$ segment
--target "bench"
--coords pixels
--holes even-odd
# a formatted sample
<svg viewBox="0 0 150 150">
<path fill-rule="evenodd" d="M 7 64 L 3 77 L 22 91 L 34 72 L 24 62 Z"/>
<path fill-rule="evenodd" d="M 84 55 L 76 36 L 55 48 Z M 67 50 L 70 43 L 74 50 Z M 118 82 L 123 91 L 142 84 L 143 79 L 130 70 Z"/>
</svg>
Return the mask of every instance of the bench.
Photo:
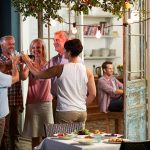
<svg viewBox="0 0 150 150">
<path fill-rule="evenodd" d="M 106 124 L 106 130 L 109 134 L 110 132 L 110 120 L 114 120 L 115 129 L 115 133 L 121 133 L 120 128 L 121 130 L 121 121 L 122 121 L 124 117 L 124 113 L 122 112 L 110 112 L 106 113 L 100 112 L 95 112 L 97 113 L 92 113 L 88 114 L 87 119 L 87 121 L 94 121 L 105 120 Z"/>
</svg>

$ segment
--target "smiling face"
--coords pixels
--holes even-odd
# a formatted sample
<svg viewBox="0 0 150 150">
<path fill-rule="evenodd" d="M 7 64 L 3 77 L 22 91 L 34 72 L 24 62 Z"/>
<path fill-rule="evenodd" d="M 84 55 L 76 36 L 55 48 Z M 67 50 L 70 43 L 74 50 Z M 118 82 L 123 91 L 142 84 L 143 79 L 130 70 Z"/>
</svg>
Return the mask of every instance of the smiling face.
<svg viewBox="0 0 150 150">
<path fill-rule="evenodd" d="M 2 51 L 4 55 L 9 56 L 13 53 L 11 52 L 14 52 L 15 48 L 15 41 L 13 37 L 14 36 L 9 36 L 5 38 L 4 38 L 1 44 Z"/>
<path fill-rule="evenodd" d="M 38 41 L 34 41 L 31 45 L 30 49 L 31 55 L 32 53 L 35 57 L 36 58 L 44 57 L 44 52 L 42 44 L 42 42 Z"/>
<path fill-rule="evenodd" d="M 65 54 L 64 53 L 64 46 L 65 42 L 69 39 L 68 38 L 65 32 L 56 32 L 54 36 L 54 46 L 56 51 L 61 55 Z"/>
<path fill-rule="evenodd" d="M 105 69 L 103 70 L 104 74 L 105 75 L 109 76 L 113 75 L 113 65 L 111 64 L 107 64 Z"/>
</svg>

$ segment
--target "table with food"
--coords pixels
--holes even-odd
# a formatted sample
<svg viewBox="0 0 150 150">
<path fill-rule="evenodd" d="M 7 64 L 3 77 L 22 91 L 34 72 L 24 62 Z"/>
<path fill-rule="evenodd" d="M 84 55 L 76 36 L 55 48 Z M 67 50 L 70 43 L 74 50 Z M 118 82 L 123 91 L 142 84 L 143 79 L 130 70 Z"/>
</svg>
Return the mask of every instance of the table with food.
<svg viewBox="0 0 150 150">
<path fill-rule="evenodd" d="M 83 130 L 75 131 L 72 133 L 55 133 L 52 137 L 48 137 L 43 140 L 36 148 L 35 146 L 35 150 L 74 150 L 119 150 L 121 142 L 126 140 L 128 139 L 124 139 L 122 135 L 118 134 L 108 133 L 103 132 L 100 130 L 88 131 L 90 130 L 84 129 Z"/>
</svg>

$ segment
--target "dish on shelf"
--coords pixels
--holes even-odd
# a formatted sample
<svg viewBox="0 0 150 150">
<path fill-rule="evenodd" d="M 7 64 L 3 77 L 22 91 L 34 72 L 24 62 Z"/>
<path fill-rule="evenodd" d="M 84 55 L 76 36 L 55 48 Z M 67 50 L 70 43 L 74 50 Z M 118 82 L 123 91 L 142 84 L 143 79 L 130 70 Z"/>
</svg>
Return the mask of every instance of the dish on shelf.
<svg viewBox="0 0 150 150">
<path fill-rule="evenodd" d="M 99 49 L 101 50 L 101 56 L 104 57 L 108 57 L 110 52 L 110 49 L 108 48 L 103 48 Z"/>
<path fill-rule="evenodd" d="M 109 56 L 116 56 L 116 49 L 110 49 Z"/>
<path fill-rule="evenodd" d="M 101 50 L 99 49 L 93 49 L 91 55 L 93 57 L 98 56 L 96 57 L 101 56 Z"/>
</svg>

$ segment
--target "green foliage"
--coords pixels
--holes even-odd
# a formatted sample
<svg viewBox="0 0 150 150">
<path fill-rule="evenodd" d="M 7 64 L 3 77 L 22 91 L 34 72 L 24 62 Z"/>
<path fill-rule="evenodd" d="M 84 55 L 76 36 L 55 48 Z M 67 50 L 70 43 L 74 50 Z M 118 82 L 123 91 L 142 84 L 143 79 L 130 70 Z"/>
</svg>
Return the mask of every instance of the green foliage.
<svg viewBox="0 0 150 150">
<path fill-rule="evenodd" d="M 123 72 L 123 65 L 118 65 L 117 68 L 119 72 Z"/>
<path fill-rule="evenodd" d="M 81 129 L 83 130 L 75 131 L 75 134 L 82 135 L 86 135 L 90 134 L 90 131 L 87 129 Z"/>
<path fill-rule="evenodd" d="M 88 14 L 89 10 L 93 7 L 100 7 L 105 11 L 111 12 L 112 14 L 116 15 L 120 18 L 122 16 L 122 12 L 120 10 L 125 7 L 125 2 L 126 0 L 86 0 L 11 0 L 13 5 L 19 13 L 20 12 L 24 17 L 24 19 L 25 21 L 28 16 L 34 16 L 32 17 L 38 18 L 38 14 L 39 12 L 43 12 L 43 21 L 44 23 L 48 23 L 50 19 L 50 18 L 55 19 L 57 18 L 59 22 L 63 22 L 63 18 L 60 13 L 59 15 L 58 12 L 61 8 L 62 4 L 64 4 L 71 7 L 70 8 L 71 10 L 76 12 L 76 14 L 80 14 L 82 11 L 84 14 Z M 129 1 L 131 0 L 127 0 Z"/>
</svg>

